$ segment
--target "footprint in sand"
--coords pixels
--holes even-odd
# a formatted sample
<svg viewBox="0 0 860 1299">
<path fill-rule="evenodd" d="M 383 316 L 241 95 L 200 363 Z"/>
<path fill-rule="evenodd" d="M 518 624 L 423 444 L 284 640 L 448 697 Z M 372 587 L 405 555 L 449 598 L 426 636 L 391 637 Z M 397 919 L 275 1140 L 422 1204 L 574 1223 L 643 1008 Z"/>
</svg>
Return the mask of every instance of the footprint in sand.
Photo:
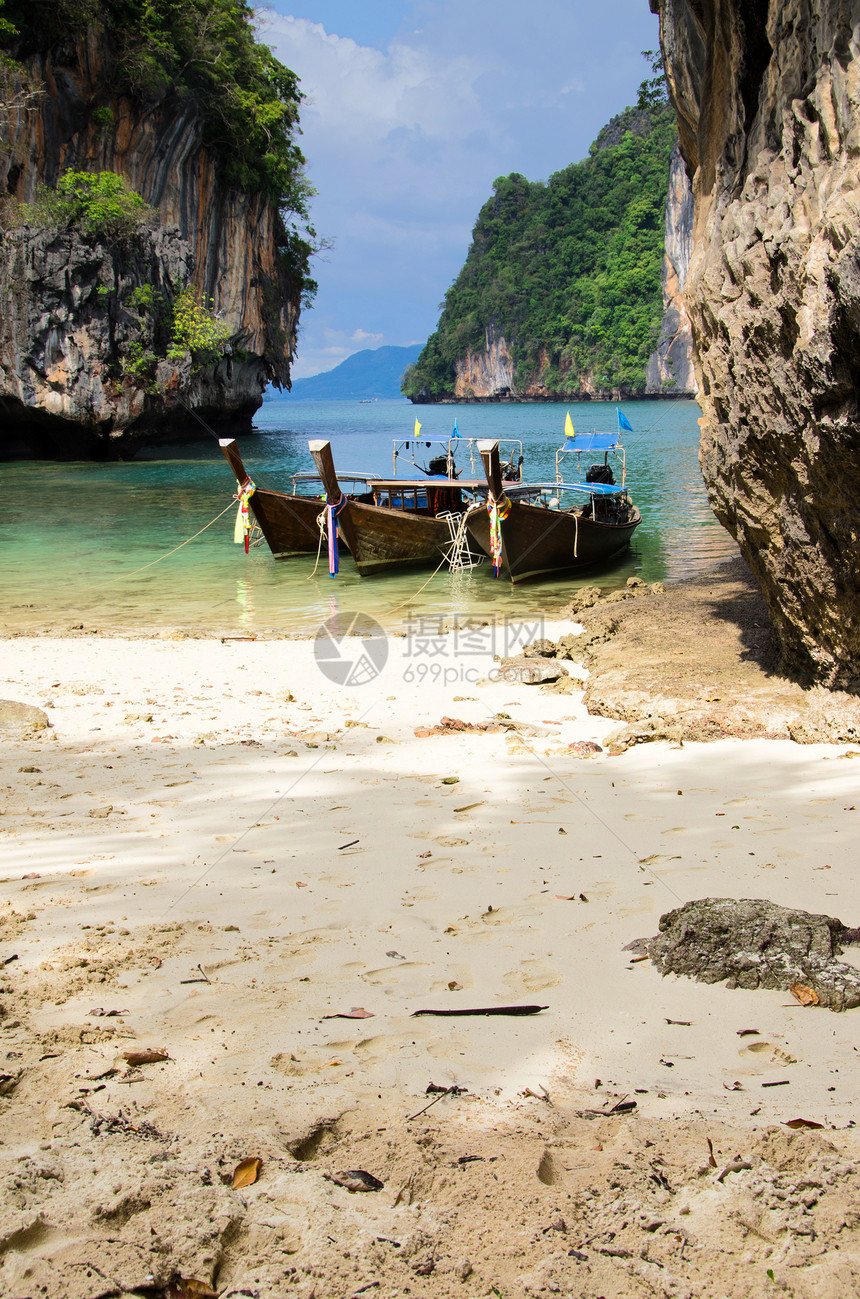
<svg viewBox="0 0 860 1299">
<path fill-rule="evenodd" d="M 284 1052 L 277 1054 L 270 1059 L 269 1064 L 274 1070 L 284 1076 L 291 1077 L 300 1077 L 311 1074 L 334 1070 L 344 1063 L 342 1056 L 334 1053 L 330 1054 L 318 1054 L 311 1058 L 301 1058 L 292 1053 Z M 350 1050 L 351 1046 L 347 1044 L 346 1049 Z"/>
<path fill-rule="evenodd" d="M 491 906 L 481 915 L 481 920 L 485 925 L 496 926 L 508 925 L 516 921 L 536 916 L 538 912 L 536 908 L 522 906 L 515 909 L 504 907 L 499 908 Z"/>
<path fill-rule="evenodd" d="M 362 1039 L 351 1048 L 365 1064 L 376 1063 L 390 1060 L 393 1052 L 407 1043 L 405 1039 L 399 1042 L 395 1039 L 384 1037 L 374 1037 Z M 412 1044 L 410 1039 L 408 1045 Z"/>
<path fill-rule="evenodd" d="M 427 984 L 422 976 L 420 982 L 415 977 L 415 972 L 429 968 L 425 963 L 411 962 L 400 962 L 395 965 L 366 971 L 359 976 L 363 981 L 375 985 L 395 984 L 400 987 L 405 984 L 416 984 L 423 988 Z"/>
<path fill-rule="evenodd" d="M 290 1077 L 298 1077 L 307 1072 L 310 1066 L 299 1058 L 289 1053 L 278 1053 L 270 1059 L 269 1064 L 277 1073 Z"/>
<path fill-rule="evenodd" d="M 402 898 L 402 903 L 428 902 L 436 900 L 439 896 L 438 891 L 428 886 L 421 886 L 410 890 L 405 891 Z"/>
<path fill-rule="evenodd" d="M 540 959 L 523 961 L 516 969 L 510 971 L 503 976 L 503 982 L 515 992 L 537 993 L 547 988 L 558 986 L 563 983 L 564 979 L 562 974 Z"/>
<path fill-rule="evenodd" d="M 423 1048 L 429 1056 L 441 1059 L 449 1069 L 453 1069 L 452 1061 L 456 1055 L 474 1051 L 474 1039 L 463 1034 L 449 1031 L 443 1034 L 438 1033 L 438 1023 L 435 1032 L 430 1026 L 430 1021 L 417 1021 L 425 1024 L 426 1028 L 417 1030 L 425 1039 L 422 1043 Z M 451 1082 L 456 1080 L 451 1074 Z"/>
<path fill-rule="evenodd" d="M 417 869 L 422 872 L 442 868 L 450 868 L 453 864 L 454 858 L 447 856 L 437 856 L 433 855 L 417 863 Z"/>
<path fill-rule="evenodd" d="M 786 1065 L 798 1063 L 796 1058 L 771 1042 L 761 1041 L 739 1049 L 739 1053 L 742 1057 L 757 1056 L 767 1057 L 765 1063 Z"/>
<path fill-rule="evenodd" d="M 625 918 L 642 914 L 650 911 L 654 909 L 655 903 L 652 897 L 653 890 L 649 890 L 648 894 L 642 894 L 640 898 L 630 904 L 618 909 L 617 916 Z M 658 901 L 662 901 L 661 895 L 657 895 Z"/>
<path fill-rule="evenodd" d="M 449 969 L 441 978 L 436 980 L 430 985 L 429 992 L 434 996 L 446 996 L 446 1001 L 442 1003 L 456 1009 L 459 1003 L 456 998 L 459 993 L 474 986 L 474 981 L 470 969 L 465 966 L 456 966 Z M 447 1000 L 454 993 L 453 999 Z"/>
</svg>

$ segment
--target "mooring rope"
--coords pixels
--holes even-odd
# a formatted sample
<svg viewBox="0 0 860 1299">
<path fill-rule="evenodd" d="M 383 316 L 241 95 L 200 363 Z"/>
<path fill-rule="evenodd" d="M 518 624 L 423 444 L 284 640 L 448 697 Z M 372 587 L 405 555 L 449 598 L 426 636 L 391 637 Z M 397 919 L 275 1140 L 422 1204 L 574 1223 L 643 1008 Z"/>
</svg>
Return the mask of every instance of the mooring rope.
<svg viewBox="0 0 860 1299">
<path fill-rule="evenodd" d="M 448 562 L 448 556 L 445 554 L 439 564 L 422 585 L 409 597 L 404 601 L 390 609 L 385 611 L 386 614 L 391 614 L 396 612 L 403 608 L 417 598 L 429 583 Z"/>
<path fill-rule="evenodd" d="M 439 564 L 434 571 L 414 593 L 404 601 L 390 609 L 386 610 L 385 614 L 392 614 L 398 611 L 415 600 L 447 562 L 450 567 L 449 558 L 450 551 L 445 554 Z M 458 535 L 465 532 L 467 519 L 473 513 L 485 507 L 482 502 L 474 502 L 467 509 L 461 518 L 458 530 Z"/>
<path fill-rule="evenodd" d="M 319 562 L 323 540 L 326 535 L 327 525 L 327 510 L 323 506 L 316 520 L 319 532 L 319 536 L 318 547 L 314 567 L 311 574 L 305 579 L 309 581 L 313 579 L 316 573 Z"/>
<path fill-rule="evenodd" d="M 194 540 L 207 530 L 234 506 L 236 498 L 232 497 L 229 505 L 193 535 L 158 558 L 129 573 L 124 573 L 97 584 L 95 589 L 128 579 L 156 565 L 171 556 Z"/>
</svg>

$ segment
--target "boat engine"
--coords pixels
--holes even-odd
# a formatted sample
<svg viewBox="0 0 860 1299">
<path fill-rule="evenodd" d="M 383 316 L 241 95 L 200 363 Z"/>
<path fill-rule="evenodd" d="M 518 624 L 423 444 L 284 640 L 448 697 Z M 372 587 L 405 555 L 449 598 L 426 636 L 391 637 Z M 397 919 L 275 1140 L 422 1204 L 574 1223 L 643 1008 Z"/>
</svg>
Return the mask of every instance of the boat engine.
<svg viewBox="0 0 860 1299">
<path fill-rule="evenodd" d="M 615 485 L 615 479 L 611 467 L 607 464 L 597 464 L 590 467 L 586 473 L 585 478 L 586 483 L 596 483 L 610 485 Z"/>
<path fill-rule="evenodd" d="M 431 476 L 449 476 L 449 461 L 447 456 L 443 455 L 439 455 L 430 459 L 428 467 L 424 472 Z M 456 479 L 459 475 L 459 471 L 453 466 L 453 462 L 451 462 L 451 472 L 450 476 Z"/>
<path fill-rule="evenodd" d="M 522 481 L 522 467 L 525 457 L 513 455 L 510 461 L 501 464 L 500 468 L 502 479 L 508 481 Z"/>
</svg>

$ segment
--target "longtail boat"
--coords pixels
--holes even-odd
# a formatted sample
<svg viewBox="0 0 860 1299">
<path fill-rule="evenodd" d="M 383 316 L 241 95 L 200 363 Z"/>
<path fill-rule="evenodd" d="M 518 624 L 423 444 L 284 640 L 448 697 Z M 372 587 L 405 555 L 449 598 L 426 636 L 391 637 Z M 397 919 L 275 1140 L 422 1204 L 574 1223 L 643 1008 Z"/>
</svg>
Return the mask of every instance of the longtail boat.
<svg viewBox="0 0 860 1299">
<path fill-rule="evenodd" d="M 529 579 L 598 565 L 623 552 L 642 519 L 624 484 L 615 484 L 612 473 L 596 473 L 602 466 L 594 466 L 587 482 L 547 484 L 542 505 L 513 500 L 503 481 L 497 441 L 480 441 L 478 446 L 489 489 L 486 505 L 475 505 L 466 517 L 466 527 L 475 545 L 491 559 L 495 576 L 508 576 L 513 584 Z M 585 493 L 588 499 L 582 506 L 561 507 L 562 496 L 568 492 Z M 552 492 L 552 505 L 546 499 Z"/>
<path fill-rule="evenodd" d="M 324 508 L 322 500 L 310 497 L 290 494 L 257 487 L 247 472 L 234 439 L 219 439 L 219 445 L 237 480 L 240 508 L 247 519 L 248 511 L 257 522 L 270 549 L 277 558 L 317 552 L 320 542 L 319 517 Z M 248 533 L 246 526 L 246 550 Z"/>
<path fill-rule="evenodd" d="M 432 480 L 369 479 L 367 492 L 356 498 L 346 496 L 340 488 L 329 441 L 310 441 L 308 445 L 326 494 L 326 505 L 341 537 L 349 549 L 361 576 L 369 576 L 392 569 L 440 562 L 445 556 L 452 539 L 451 528 L 445 514 L 462 512 L 463 507 L 463 489 L 470 485 L 451 479 Z"/>
<path fill-rule="evenodd" d="M 318 552 L 321 544 L 321 529 L 324 533 L 325 503 L 320 494 L 321 485 L 318 475 L 311 473 L 293 473 L 291 494 L 258 487 L 245 470 L 235 439 L 220 439 L 219 444 L 236 477 L 238 489 L 237 496 L 245 523 L 246 547 L 251 515 L 276 559 Z M 368 476 L 364 474 L 350 474 L 347 479 L 353 484 L 367 485 Z M 315 493 L 309 495 L 296 492 L 299 482 L 315 486 Z"/>
</svg>

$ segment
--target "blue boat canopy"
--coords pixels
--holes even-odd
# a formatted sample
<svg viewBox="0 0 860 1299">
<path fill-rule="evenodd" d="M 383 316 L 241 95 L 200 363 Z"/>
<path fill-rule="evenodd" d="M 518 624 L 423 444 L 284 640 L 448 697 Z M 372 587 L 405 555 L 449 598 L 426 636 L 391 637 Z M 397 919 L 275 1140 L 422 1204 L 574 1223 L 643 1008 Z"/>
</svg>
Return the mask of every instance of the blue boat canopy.
<svg viewBox="0 0 860 1299">
<path fill-rule="evenodd" d="M 616 484 L 586 483 L 575 483 L 564 483 L 550 484 L 551 487 L 584 492 L 596 496 L 606 496 L 619 495 L 626 492 L 626 488 Z"/>
<path fill-rule="evenodd" d="M 564 444 L 562 451 L 579 451 L 606 450 L 615 448 L 619 443 L 620 436 L 619 432 L 593 432 L 582 434 L 576 434 L 574 438 L 568 438 Z"/>
</svg>

